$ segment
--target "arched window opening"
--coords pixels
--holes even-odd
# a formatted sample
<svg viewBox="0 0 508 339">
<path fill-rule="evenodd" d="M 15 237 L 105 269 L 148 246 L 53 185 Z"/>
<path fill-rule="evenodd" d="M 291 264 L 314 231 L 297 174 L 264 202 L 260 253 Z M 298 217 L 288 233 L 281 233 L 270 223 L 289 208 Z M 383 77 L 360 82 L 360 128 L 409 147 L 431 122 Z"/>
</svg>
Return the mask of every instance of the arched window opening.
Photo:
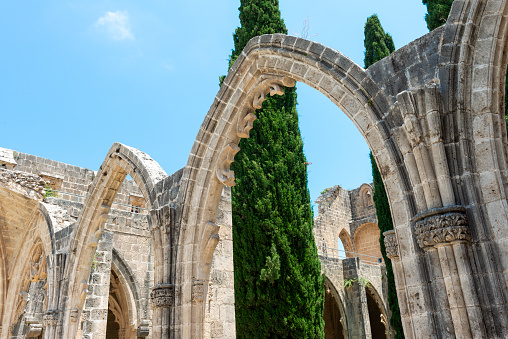
<svg viewBox="0 0 508 339">
<path fill-rule="evenodd" d="M 348 258 L 354 257 L 354 250 L 350 235 L 347 231 L 343 229 L 340 233 L 339 236 L 340 241 L 342 244 L 345 253 L 345 257 Z"/>
</svg>

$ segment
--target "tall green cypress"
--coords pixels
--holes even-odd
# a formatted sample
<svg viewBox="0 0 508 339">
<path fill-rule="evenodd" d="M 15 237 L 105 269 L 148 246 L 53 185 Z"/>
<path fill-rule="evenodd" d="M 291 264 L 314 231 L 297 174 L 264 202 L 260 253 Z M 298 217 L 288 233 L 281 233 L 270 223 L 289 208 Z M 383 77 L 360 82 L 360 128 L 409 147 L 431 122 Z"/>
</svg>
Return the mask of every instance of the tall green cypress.
<svg viewBox="0 0 508 339">
<path fill-rule="evenodd" d="M 238 338 L 324 338 L 324 279 L 321 274 L 321 267 L 312 231 L 313 217 L 307 185 L 307 170 L 296 110 L 296 93 L 294 88 L 286 88 L 284 96 L 267 98 L 262 108 L 256 111 L 257 119 L 248 139 L 242 139 L 239 145 L 241 149 L 232 165 L 236 178 L 236 185 L 232 190 L 233 229 L 236 329 Z M 241 0 L 240 13 L 241 27 L 237 28 L 234 35 L 235 48 L 230 59 L 230 67 L 250 38 L 261 34 L 288 33 L 281 17 L 277 0 Z"/>
<path fill-rule="evenodd" d="M 427 12 L 428 12 L 425 16 L 425 20 L 427 24 L 429 31 L 431 31 L 440 26 L 446 23 L 453 1 L 454 0 L 422 0 L 423 4 L 427 5 Z"/>
<path fill-rule="evenodd" d="M 393 224 L 388 200 L 383 182 L 377 165 L 371 153 L 370 156 L 372 167 L 374 187 L 374 196 L 373 196 L 380 232 L 380 247 L 385 263 L 387 273 L 388 295 L 388 302 L 391 312 L 390 325 L 395 331 L 395 338 L 404 338 L 404 336 L 401 319 L 395 283 L 391 260 L 386 255 L 383 232 L 393 229 Z M 367 19 L 364 32 L 365 36 L 364 44 L 366 49 L 364 62 L 366 68 L 387 56 L 395 50 L 395 46 L 392 38 L 390 34 L 386 33 L 382 27 L 378 17 L 375 14 Z"/>
<path fill-rule="evenodd" d="M 365 40 L 364 39 L 365 52 L 365 56 L 364 60 L 365 68 L 367 68 L 373 64 L 389 55 L 396 49 L 392 38 L 390 34 L 385 32 L 380 23 L 378 16 L 375 14 L 367 19 L 364 30 Z"/>
</svg>

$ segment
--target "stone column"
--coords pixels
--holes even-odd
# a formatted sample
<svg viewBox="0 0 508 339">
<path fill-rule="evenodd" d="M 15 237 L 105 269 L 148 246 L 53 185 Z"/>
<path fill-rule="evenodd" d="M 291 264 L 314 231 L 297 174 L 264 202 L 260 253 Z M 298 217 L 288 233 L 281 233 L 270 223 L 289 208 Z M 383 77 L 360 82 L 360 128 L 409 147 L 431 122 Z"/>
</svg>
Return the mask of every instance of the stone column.
<svg viewBox="0 0 508 339">
<path fill-rule="evenodd" d="M 150 220 L 152 231 L 152 240 L 154 252 L 155 268 L 154 276 L 155 286 L 151 288 L 150 299 L 150 303 L 153 310 L 152 317 L 152 338 L 169 339 L 170 336 L 172 313 L 174 305 L 174 295 L 175 293 L 173 271 L 173 252 L 174 230 L 172 223 L 176 217 L 174 215 L 175 209 L 169 206 L 163 206 L 162 208 L 150 211 Z"/>
<path fill-rule="evenodd" d="M 483 318 L 472 279 L 472 271 L 467 251 L 467 247 L 471 239 L 468 223 L 464 208 L 459 206 L 451 206 L 433 209 L 418 215 L 413 218 L 415 234 L 418 245 L 424 250 L 430 274 L 433 279 L 435 299 L 434 311 L 441 312 L 440 330 L 462 338 L 484 338 L 486 334 L 483 324 Z"/>
<path fill-rule="evenodd" d="M 359 278 L 358 271 L 360 259 L 356 257 L 342 260 L 343 266 L 343 276 L 345 284 L 345 291 L 346 317 L 348 332 L 348 337 L 352 339 L 361 338 L 372 338 L 365 287 L 359 283 L 358 278 Z M 347 281 L 351 281 L 351 285 L 347 284 Z"/>
<path fill-rule="evenodd" d="M 47 256 L 47 268 L 48 274 L 47 279 L 47 284 L 48 288 L 47 293 L 47 310 L 43 317 L 43 325 L 45 326 L 44 333 L 44 339 L 50 339 L 57 338 L 57 327 L 60 314 L 58 307 L 60 301 L 61 287 L 63 276 L 65 270 L 66 258 L 67 257 L 65 253 L 58 253 L 56 254 L 51 254 Z"/>
<path fill-rule="evenodd" d="M 92 264 L 92 268 L 88 287 L 88 291 L 83 312 L 87 313 L 83 331 L 83 338 L 90 339 L 104 339 L 106 335 L 109 295 L 112 256 L 113 242 L 113 233 L 105 231 L 101 236 L 98 242 L 97 249 Z M 77 310 L 76 312 L 75 321 L 71 315 L 71 320 L 77 323 Z"/>
</svg>

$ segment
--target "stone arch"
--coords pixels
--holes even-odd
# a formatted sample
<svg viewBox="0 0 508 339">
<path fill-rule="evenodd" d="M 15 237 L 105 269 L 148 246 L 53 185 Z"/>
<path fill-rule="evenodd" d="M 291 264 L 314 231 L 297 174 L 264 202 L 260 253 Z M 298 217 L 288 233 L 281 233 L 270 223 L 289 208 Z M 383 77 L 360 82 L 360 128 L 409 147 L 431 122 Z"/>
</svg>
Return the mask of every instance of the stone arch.
<svg viewBox="0 0 508 339">
<path fill-rule="evenodd" d="M 340 319 L 338 319 L 339 323 L 334 326 L 328 326 L 341 332 L 336 334 L 333 338 L 348 338 L 348 323 L 347 323 L 345 306 L 339 293 L 330 279 L 326 277 L 325 282 L 325 307 L 326 307 L 327 299 L 332 299 L 335 303 L 338 308 Z M 325 310 L 325 332 L 327 327 L 326 320 L 327 322 L 326 315 L 326 308 Z M 329 337 L 325 334 L 325 337 L 328 338 Z"/>
<path fill-rule="evenodd" d="M 58 292 L 56 289 L 55 282 L 52 278 L 48 262 L 54 253 L 55 246 L 55 242 L 53 230 L 54 226 L 53 217 L 47 208 L 49 206 L 43 203 L 39 203 L 31 218 L 22 238 L 21 245 L 16 256 L 13 260 L 12 270 L 9 274 L 9 284 L 5 286 L 5 305 L 12 305 L 12 307 L 6 308 L 2 316 L 2 328 L 9 329 L 16 321 L 17 308 L 24 308 L 22 299 L 26 294 L 20 295 L 24 288 L 27 289 L 30 285 L 30 279 L 47 279 L 47 294 L 45 298 L 46 310 L 54 306 L 53 300 L 58 299 Z M 38 277 L 33 277 L 30 271 L 31 267 L 30 263 L 36 253 L 39 253 L 37 265 L 41 267 L 39 269 L 32 267 L 32 272 Z M 9 330 L 2 331 L 2 338 L 8 338 Z"/>
<path fill-rule="evenodd" d="M 119 338 L 128 338 L 132 336 L 136 329 L 136 324 L 137 314 L 136 305 L 131 292 L 127 283 L 116 266 L 112 265 L 111 272 L 108 306 L 107 333 L 109 328 L 110 323 L 115 322 L 118 324 L 118 332 L 117 334 Z M 115 318 L 113 319 L 109 318 L 111 314 Z"/>
<path fill-rule="evenodd" d="M 355 256 L 354 251 L 355 253 L 355 249 L 351 240 L 351 236 L 350 235 L 345 228 L 339 233 L 339 238 L 343 245 L 345 252 L 345 256 L 348 258 L 353 257 Z"/>
<path fill-rule="evenodd" d="M 378 264 L 378 258 L 382 257 L 379 240 L 380 236 L 380 231 L 378 225 L 374 223 L 369 222 L 361 225 L 356 229 L 353 237 L 355 249 L 358 256 L 363 262 Z"/>
<path fill-rule="evenodd" d="M 77 322 L 70 322 L 71 310 L 74 314 L 73 318 L 79 317 L 85 300 L 87 285 L 90 273 L 91 264 L 98 240 L 104 229 L 104 225 L 108 218 L 111 206 L 121 185 L 128 174 L 134 179 L 150 209 L 155 205 L 156 199 L 155 185 L 167 176 L 159 164 L 146 154 L 134 148 L 114 142 L 96 176 L 87 196 L 83 209 L 77 221 L 76 227 L 71 237 L 70 254 L 66 268 L 65 275 L 68 279 L 67 296 L 67 304 L 62 307 L 64 311 L 63 324 L 69 324 L 69 326 L 63 326 L 63 337 L 72 337 L 77 330 L 76 326 Z"/>
<path fill-rule="evenodd" d="M 193 147 L 183 177 L 177 201 L 182 205 L 181 216 L 182 221 L 178 246 L 177 265 L 177 285 L 182 289 L 176 300 L 179 323 L 176 330 L 183 336 L 201 337 L 203 332 L 204 307 L 203 296 L 206 292 L 212 254 L 218 241 L 217 234 L 219 226 L 215 224 L 219 200 L 223 185 L 234 186 L 234 176 L 229 167 L 239 149 L 237 145 L 240 139 L 247 137 L 255 119 L 254 110 L 259 107 L 267 94 L 283 94 L 283 86 L 293 86 L 295 80 L 303 82 L 320 91 L 341 108 L 355 124 L 371 149 L 384 179 L 388 184 L 388 195 L 391 202 L 398 203 L 399 212 L 394 215 L 396 224 L 409 225 L 412 195 L 407 179 L 405 165 L 398 160 L 400 155 L 396 141 L 390 136 L 391 121 L 384 120 L 389 100 L 382 94 L 376 84 L 362 68 L 340 53 L 323 45 L 298 38 L 276 34 L 252 38 L 231 69 L 201 127 Z"/>
<path fill-rule="evenodd" d="M 143 319 L 147 319 L 148 315 L 142 313 L 143 307 L 142 302 L 148 302 L 147 297 L 142 295 L 140 287 L 134 274 L 130 267 L 118 250 L 113 247 L 112 256 L 112 270 L 115 270 L 116 274 L 120 278 L 128 297 L 130 322 L 135 325 L 139 325 Z"/>
<path fill-rule="evenodd" d="M 372 334 L 372 338 L 384 338 L 388 339 L 391 337 L 390 334 L 391 329 L 390 328 L 388 315 L 385 304 L 383 300 L 372 284 L 369 284 L 365 287 L 369 312 L 369 316 Z M 381 324 L 385 328 L 383 329 L 379 328 Z M 371 308 L 377 308 L 374 310 Z"/>
<path fill-rule="evenodd" d="M 5 311 L 2 328 L 9 329 L 1 334 L 3 338 L 8 338 L 10 331 L 17 322 L 23 316 L 28 299 L 28 294 L 31 282 L 47 278 L 47 267 L 46 256 L 44 250 L 44 245 L 38 236 L 32 241 L 27 241 L 21 250 L 22 256 L 17 258 L 15 268 L 12 274 L 7 293 L 6 304 L 12 306 Z M 34 277 L 32 277 L 34 264 L 32 260 L 37 260 L 38 269 Z M 46 297 L 45 303 L 48 302 Z"/>
</svg>

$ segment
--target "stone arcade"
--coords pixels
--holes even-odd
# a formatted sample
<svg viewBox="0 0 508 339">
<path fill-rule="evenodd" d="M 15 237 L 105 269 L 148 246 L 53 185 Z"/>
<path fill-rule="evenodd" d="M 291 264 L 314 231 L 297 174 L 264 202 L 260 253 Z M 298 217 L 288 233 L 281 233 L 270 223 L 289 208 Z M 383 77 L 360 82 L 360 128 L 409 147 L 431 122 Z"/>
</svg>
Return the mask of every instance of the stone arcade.
<svg viewBox="0 0 508 339">
<path fill-rule="evenodd" d="M 95 253 L 102 251 L 99 239 L 111 214 L 111 206 L 127 173 L 136 181 L 149 211 L 149 227 L 154 253 L 154 285 L 151 293 L 152 309 L 152 338 L 202 338 L 209 335 L 206 325 L 207 303 L 212 266 L 217 255 L 223 255 L 227 248 L 217 248 L 221 238 L 229 236 L 226 209 L 222 208 L 228 199 L 221 199 L 225 186 L 234 185 L 234 175 L 229 169 L 241 138 L 247 137 L 255 118 L 254 111 L 268 94 L 281 94 L 281 85 L 290 86 L 296 81 L 304 82 L 324 94 L 345 112 L 365 138 L 378 164 L 388 193 L 395 229 L 387 233 L 386 244 L 393 262 L 405 336 L 409 338 L 508 338 L 507 282 L 508 278 L 508 217 L 507 194 L 508 184 L 506 134 L 504 119 L 504 79 L 507 62 L 507 23 L 508 5 L 506 0 L 455 0 L 446 24 L 404 47 L 365 70 L 335 50 L 303 39 L 275 34 L 252 39 L 229 73 L 201 127 L 185 168 L 169 177 L 152 159 L 137 150 L 118 144 L 113 145 L 96 175 L 73 229 L 54 222 L 51 212 L 24 195 L 4 194 L 1 198 L 13 206 L 31 204 L 30 208 L 1 211 L 2 231 L 0 274 L 2 338 L 10 336 L 4 327 L 15 323 L 16 309 L 24 307 L 23 282 L 29 278 L 45 297 L 45 323 L 28 323 L 35 334 L 43 326 L 45 338 L 75 338 L 84 309 L 92 263 L 100 261 Z M 224 288 L 221 308 L 227 316 L 232 307 L 232 288 Z M 11 185 L 23 183 L 35 187 L 37 178 L 26 176 Z M 55 227 L 72 231 L 65 237 L 56 240 Z M 56 241 L 66 241 L 67 252 L 55 251 Z M 35 283 L 47 275 L 47 284 L 43 292 Z M 16 238 L 16 226 L 27 231 L 22 239 Z M 23 247 L 16 255 L 11 240 Z M 105 313 L 95 312 L 96 321 L 103 319 Z M 211 326 L 211 332 L 228 330 Z M 146 333 L 140 321 L 139 335 Z M 224 320 L 233 327 L 234 318 Z"/>
</svg>

